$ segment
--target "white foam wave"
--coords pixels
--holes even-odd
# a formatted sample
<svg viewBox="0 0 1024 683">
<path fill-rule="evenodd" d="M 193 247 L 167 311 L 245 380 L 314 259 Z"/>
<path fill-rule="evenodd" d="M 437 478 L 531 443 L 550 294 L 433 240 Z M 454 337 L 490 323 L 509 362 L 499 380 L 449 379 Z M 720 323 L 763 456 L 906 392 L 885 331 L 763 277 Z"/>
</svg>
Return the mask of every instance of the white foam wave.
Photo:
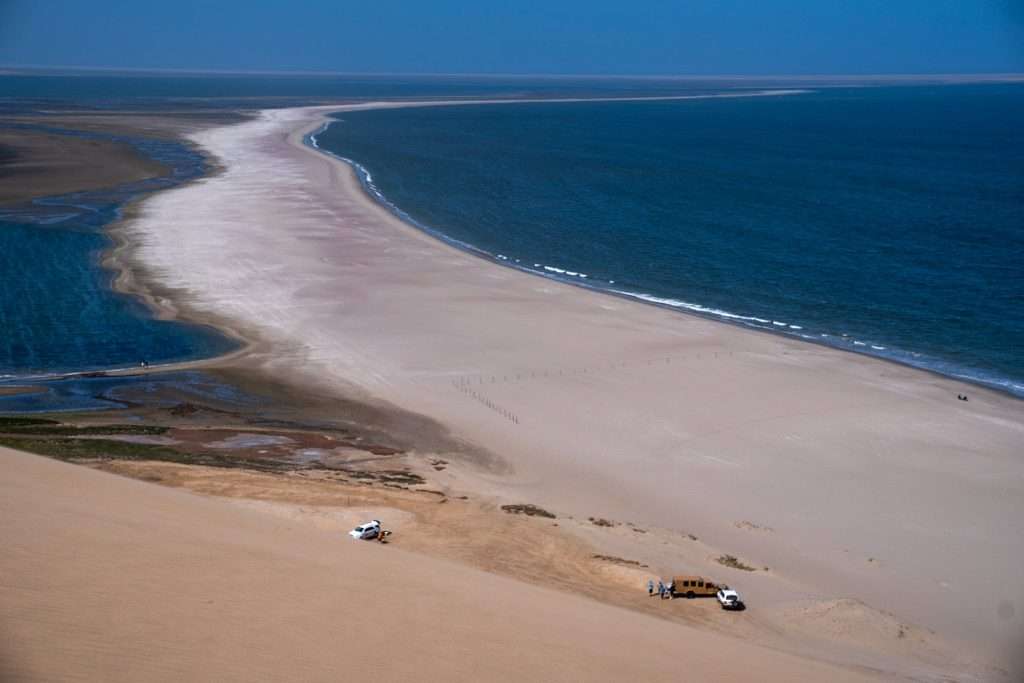
<svg viewBox="0 0 1024 683">
<path fill-rule="evenodd" d="M 767 324 L 772 321 L 752 316 L 746 316 L 700 305 L 675 299 L 659 297 L 648 294 L 638 293 L 621 290 L 612 290 L 614 293 L 648 302 L 716 316 L 732 320 L 737 320 Z"/>
<path fill-rule="evenodd" d="M 539 267 L 545 271 L 559 275 L 562 275 L 584 279 L 589 278 L 588 274 L 547 265 L 535 264 L 535 267 Z"/>
</svg>

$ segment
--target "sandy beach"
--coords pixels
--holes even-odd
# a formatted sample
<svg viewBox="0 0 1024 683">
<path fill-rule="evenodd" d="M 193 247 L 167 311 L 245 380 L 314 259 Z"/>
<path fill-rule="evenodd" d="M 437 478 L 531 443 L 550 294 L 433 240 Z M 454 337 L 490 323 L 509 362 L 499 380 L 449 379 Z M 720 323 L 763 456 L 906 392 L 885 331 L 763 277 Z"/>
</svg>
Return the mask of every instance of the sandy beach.
<svg viewBox="0 0 1024 683">
<path fill-rule="evenodd" d="M 422 416 L 443 427 L 456 447 L 443 452 L 453 463 L 447 482 L 502 502 L 531 502 L 575 519 L 600 518 L 692 535 L 700 544 L 655 546 L 637 534 L 614 541 L 622 551 L 667 571 L 701 573 L 742 587 L 753 627 L 741 636 L 782 647 L 821 659 L 891 671 L 909 677 L 997 675 L 1010 668 L 1022 635 L 1024 541 L 1015 527 L 1024 514 L 1023 414 L 1018 400 L 904 367 L 640 304 L 512 270 L 456 250 L 402 223 L 363 193 L 350 167 L 301 144 L 333 108 L 266 110 L 254 121 L 198 131 L 190 138 L 223 166 L 221 174 L 147 198 L 123 232 L 137 276 L 187 317 L 224 324 L 256 342 L 247 356 L 231 362 L 318 390 Z M 890 617 L 924 635 L 926 655 L 877 642 L 872 629 Z M 717 558 L 732 554 L 752 571 L 722 566 Z"/>
</svg>

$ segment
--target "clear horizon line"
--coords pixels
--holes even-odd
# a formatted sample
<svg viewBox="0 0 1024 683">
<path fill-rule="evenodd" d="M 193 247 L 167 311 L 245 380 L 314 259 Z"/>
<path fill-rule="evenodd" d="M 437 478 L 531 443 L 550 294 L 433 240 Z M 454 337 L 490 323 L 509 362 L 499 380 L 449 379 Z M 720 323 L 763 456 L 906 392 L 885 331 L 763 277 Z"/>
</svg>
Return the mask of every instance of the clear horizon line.
<svg viewBox="0 0 1024 683">
<path fill-rule="evenodd" d="M 416 72 L 394 71 L 345 71 L 285 69 L 203 69 L 160 67 L 61 66 L 22 64 L 0 64 L 0 75 L 16 75 L 20 72 L 37 72 L 44 71 L 103 73 L 205 75 L 349 76 L 364 77 L 428 77 L 443 78 L 470 77 L 483 78 L 592 79 L 693 80 L 759 80 L 782 79 L 798 80 L 827 79 L 841 80 L 870 79 L 888 80 L 947 79 L 1024 80 L 1024 72 L 897 72 L 875 73 L 805 73 L 745 74 L 738 73 L 706 74 L 669 73 L 663 74 L 630 74 L 498 72 Z"/>
</svg>

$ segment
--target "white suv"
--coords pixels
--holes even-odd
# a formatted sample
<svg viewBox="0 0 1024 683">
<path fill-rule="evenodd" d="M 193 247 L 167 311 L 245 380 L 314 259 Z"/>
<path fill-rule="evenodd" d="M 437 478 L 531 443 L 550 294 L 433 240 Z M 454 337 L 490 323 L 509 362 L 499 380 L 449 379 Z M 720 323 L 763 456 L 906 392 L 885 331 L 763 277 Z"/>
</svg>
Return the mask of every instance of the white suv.
<svg viewBox="0 0 1024 683">
<path fill-rule="evenodd" d="M 717 592 L 716 597 L 723 609 L 730 610 L 741 610 L 746 608 L 738 592 L 724 587 Z"/>
<path fill-rule="evenodd" d="M 381 524 L 379 520 L 373 520 L 356 527 L 348 533 L 351 537 L 358 540 L 367 540 L 376 538 L 379 534 L 381 529 Z"/>
</svg>

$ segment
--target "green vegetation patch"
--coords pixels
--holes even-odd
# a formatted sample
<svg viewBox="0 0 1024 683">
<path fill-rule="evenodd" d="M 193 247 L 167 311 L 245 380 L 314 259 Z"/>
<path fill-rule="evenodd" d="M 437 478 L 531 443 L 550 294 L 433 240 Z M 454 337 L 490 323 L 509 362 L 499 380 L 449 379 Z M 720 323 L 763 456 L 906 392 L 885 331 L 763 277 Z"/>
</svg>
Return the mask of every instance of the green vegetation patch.
<svg viewBox="0 0 1024 683">
<path fill-rule="evenodd" d="M 168 427 L 149 425 L 137 425 L 123 424 L 79 426 L 62 424 L 51 421 L 44 421 L 25 424 L 13 424 L 0 422 L 0 433 L 52 436 L 66 436 L 70 437 L 79 436 L 108 435 L 161 435 L 169 431 Z"/>
<path fill-rule="evenodd" d="M 99 439 L 41 438 L 10 436 L 0 436 L 0 445 L 63 460 L 100 459 L 155 460 L 183 462 L 187 455 L 165 446 Z"/>
<path fill-rule="evenodd" d="M 377 474 L 378 479 L 383 482 L 411 485 L 418 485 L 426 483 L 426 480 L 420 475 L 410 472 L 398 470 L 387 470 Z"/>
<path fill-rule="evenodd" d="M 206 452 L 192 453 L 177 450 L 168 446 L 100 439 L 83 439 L 51 437 L 0 435 L 0 445 L 65 461 L 102 460 L 157 461 L 225 468 L 256 470 L 266 472 L 281 472 L 293 468 L 290 463 L 232 457 L 223 454 Z"/>
<path fill-rule="evenodd" d="M 35 418 L 16 416 L 10 416 L 6 417 L 0 416 L 0 431 L 5 431 L 10 428 L 46 425 L 59 425 L 59 422 L 51 419 Z"/>
</svg>

